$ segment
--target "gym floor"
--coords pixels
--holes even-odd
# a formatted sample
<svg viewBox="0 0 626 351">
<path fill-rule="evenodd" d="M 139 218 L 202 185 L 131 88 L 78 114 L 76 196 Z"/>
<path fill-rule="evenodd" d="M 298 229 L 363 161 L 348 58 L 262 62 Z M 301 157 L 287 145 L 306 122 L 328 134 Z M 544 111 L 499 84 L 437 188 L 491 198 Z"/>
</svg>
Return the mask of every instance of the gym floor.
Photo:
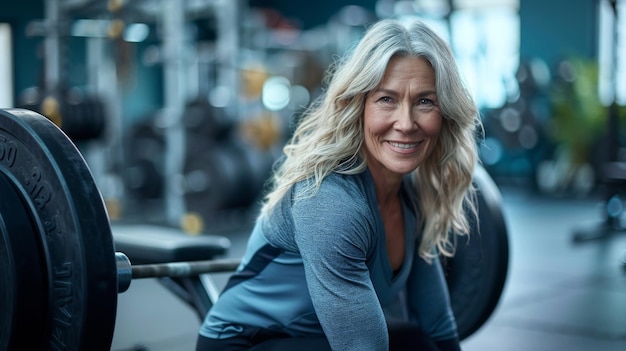
<svg viewBox="0 0 626 351">
<path fill-rule="evenodd" d="M 557 350 L 580 351 L 626 351 L 626 271 L 621 265 L 626 256 L 626 232 L 614 234 L 608 238 L 575 244 L 572 240 L 574 230 L 597 227 L 601 223 L 602 203 L 599 198 L 550 198 L 534 195 L 514 187 L 501 187 L 504 212 L 509 232 L 510 250 L 509 273 L 502 297 L 495 311 L 483 327 L 462 342 L 463 351 L 484 351 L 497 350 L 518 351 L 552 351 Z M 114 351 L 129 350 L 179 351 L 193 350 L 200 321 L 194 312 L 153 279 L 134 280 L 128 291 L 119 295 L 117 323 L 112 346 Z M 243 251 L 247 232 L 231 234 L 232 246 L 228 257 L 240 257 Z M 226 275 L 216 275 L 216 282 L 225 281 Z"/>
</svg>

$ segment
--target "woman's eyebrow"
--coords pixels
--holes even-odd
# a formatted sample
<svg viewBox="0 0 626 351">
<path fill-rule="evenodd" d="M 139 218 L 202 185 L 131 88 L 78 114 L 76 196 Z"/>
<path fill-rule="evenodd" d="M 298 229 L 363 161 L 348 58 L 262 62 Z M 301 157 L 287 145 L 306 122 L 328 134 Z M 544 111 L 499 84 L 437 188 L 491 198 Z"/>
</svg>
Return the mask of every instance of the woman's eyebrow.
<svg viewBox="0 0 626 351">
<path fill-rule="evenodd" d="M 436 96 L 437 95 L 436 91 L 432 90 L 428 90 L 420 92 L 415 96 L 417 97 L 434 96 L 432 95 Z"/>
<path fill-rule="evenodd" d="M 399 95 L 397 94 L 399 93 L 392 89 L 381 87 L 380 88 L 374 89 L 373 93 L 380 93 L 394 96 Z M 413 98 L 420 98 L 424 97 L 437 96 L 437 94 L 435 90 L 424 90 L 426 91 L 421 91 L 413 96 L 415 97 Z"/>
<path fill-rule="evenodd" d="M 391 95 L 397 95 L 398 93 L 394 90 L 386 88 L 380 87 L 375 89 L 374 89 L 373 93 L 381 93 Z"/>
</svg>

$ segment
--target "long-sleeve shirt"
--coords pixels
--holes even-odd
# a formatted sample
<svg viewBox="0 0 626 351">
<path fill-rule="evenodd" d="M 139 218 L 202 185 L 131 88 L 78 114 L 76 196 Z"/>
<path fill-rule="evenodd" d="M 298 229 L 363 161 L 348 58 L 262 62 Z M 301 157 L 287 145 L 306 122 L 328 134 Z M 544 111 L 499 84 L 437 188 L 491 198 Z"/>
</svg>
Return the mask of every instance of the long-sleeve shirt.
<svg viewBox="0 0 626 351">
<path fill-rule="evenodd" d="M 260 216 L 254 226 L 241 264 L 208 314 L 200 330 L 201 335 L 211 338 L 225 338 L 237 335 L 247 326 L 260 327 L 294 336 L 325 334 L 333 350 L 388 350 L 386 318 L 398 310 L 406 320 L 416 323 L 433 341 L 457 338 L 456 326 L 442 269 L 438 259 L 429 264 L 418 255 L 420 232 L 412 192 L 404 183 L 401 192 L 405 233 L 405 255 L 401 268 L 394 272 L 387 256 L 384 225 L 378 208 L 373 180 L 368 170 L 355 175 L 344 175 L 333 173 L 324 179 L 318 191 L 312 196 L 295 196 L 308 190 L 305 182 L 297 183 L 271 213 L 270 217 Z"/>
</svg>

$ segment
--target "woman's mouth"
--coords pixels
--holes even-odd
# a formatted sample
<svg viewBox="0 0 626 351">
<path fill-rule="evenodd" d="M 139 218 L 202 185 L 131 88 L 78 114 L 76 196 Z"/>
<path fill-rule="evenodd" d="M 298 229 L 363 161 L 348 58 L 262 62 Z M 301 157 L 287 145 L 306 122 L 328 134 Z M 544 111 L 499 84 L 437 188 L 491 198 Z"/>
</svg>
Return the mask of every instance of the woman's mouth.
<svg viewBox="0 0 626 351">
<path fill-rule="evenodd" d="M 410 150 L 415 148 L 420 144 L 418 143 L 403 143 L 390 141 L 388 142 L 392 147 L 406 150 Z"/>
</svg>

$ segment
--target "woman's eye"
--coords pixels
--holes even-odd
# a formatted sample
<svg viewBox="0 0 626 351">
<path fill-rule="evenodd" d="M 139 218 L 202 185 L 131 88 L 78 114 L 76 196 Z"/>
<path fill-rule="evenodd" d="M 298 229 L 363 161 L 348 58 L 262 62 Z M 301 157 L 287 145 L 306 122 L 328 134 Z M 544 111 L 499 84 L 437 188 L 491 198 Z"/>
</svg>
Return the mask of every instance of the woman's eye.
<svg viewBox="0 0 626 351">
<path fill-rule="evenodd" d="M 384 96 L 380 98 L 379 101 L 385 103 L 391 103 L 393 101 L 390 97 L 386 96 Z"/>
<path fill-rule="evenodd" d="M 421 110 L 428 111 L 429 111 L 435 108 L 436 105 L 435 104 L 434 100 L 429 99 L 425 98 L 422 98 L 417 101 L 416 108 Z"/>
</svg>

